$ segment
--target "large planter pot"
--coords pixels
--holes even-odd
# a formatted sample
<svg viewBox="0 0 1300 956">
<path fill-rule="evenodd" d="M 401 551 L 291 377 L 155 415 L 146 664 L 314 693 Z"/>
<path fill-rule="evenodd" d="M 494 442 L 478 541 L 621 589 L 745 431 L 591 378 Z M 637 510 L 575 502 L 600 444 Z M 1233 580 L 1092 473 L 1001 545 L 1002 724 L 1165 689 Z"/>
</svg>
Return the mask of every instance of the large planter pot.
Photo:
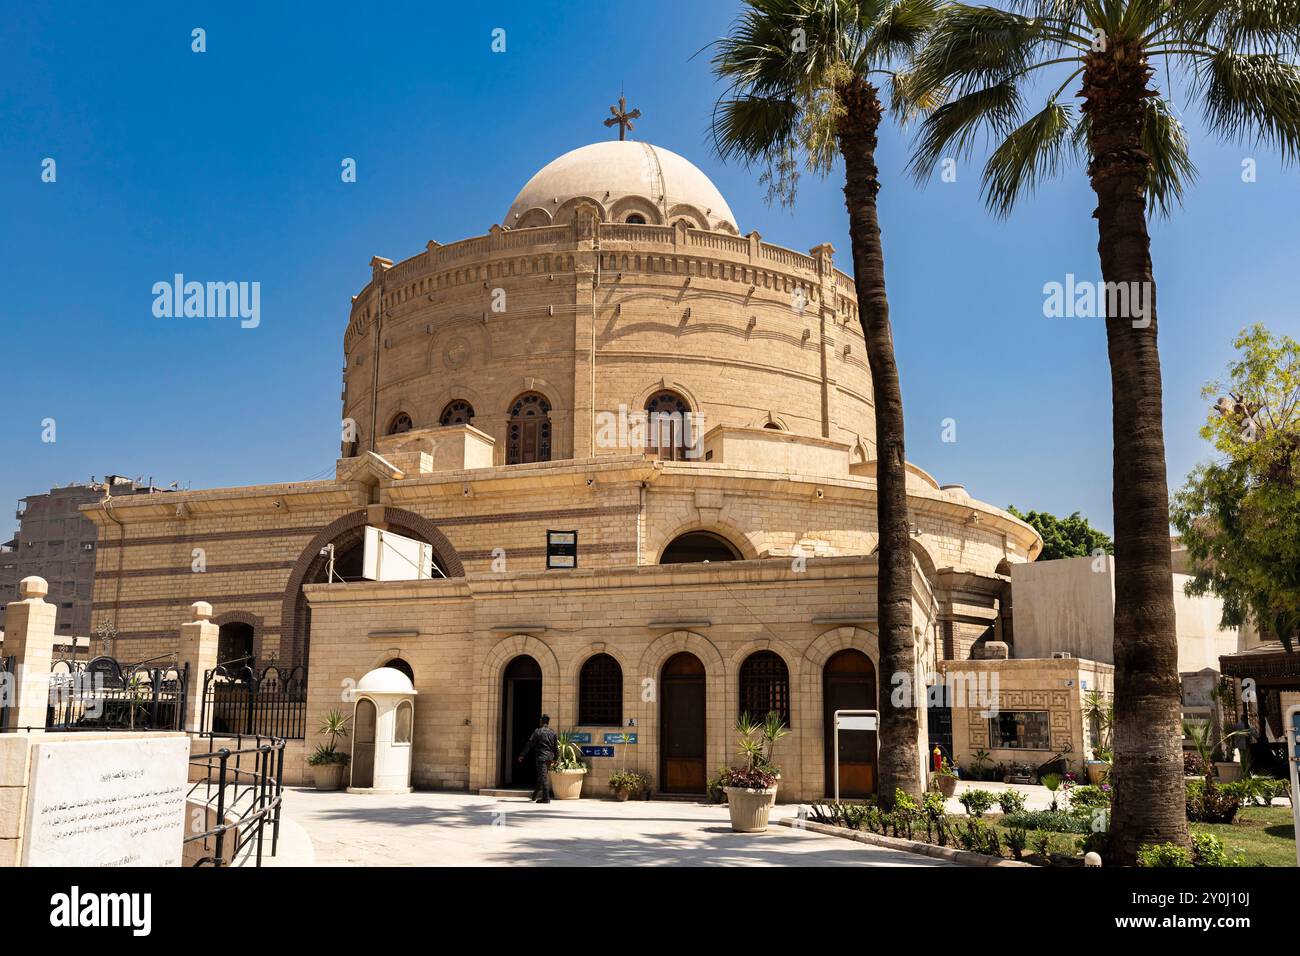
<svg viewBox="0 0 1300 956">
<path fill-rule="evenodd" d="M 329 764 L 319 764 L 312 767 L 314 782 L 317 790 L 331 791 L 341 789 L 346 765 L 339 763 L 331 763 Z"/>
<path fill-rule="evenodd" d="M 1241 765 L 1235 762 L 1227 761 L 1216 761 L 1215 765 L 1218 782 L 1223 783 L 1227 783 L 1239 781 L 1242 776 L 1242 770 Z"/>
<path fill-rule="evenodd" d="M 1103 761 L 1087 761 L 1086 766 L 1089 783 L 1093 785 L 1100 785 L 1104 783 L 1109 774 L 1111 767 L 1110 763 Z"/>
<path fill-rule="evenodd" d="M 628 800 L 631 794 L 631 791 L 624 789 L 614 791 L 615 799 L 620 802 L 624 802 Z"/>
<path fill-rule="evenodd" d="M 580 798 L 583 781 L 587 772 L 584 768 L 575 770 L 557 770 L 551 772 L 550 777 L 553 795 L 556 800 L 575 800 Z"/>
<path fill-rule="evenodd" d="M 736 788 L 728 787 L 723 788 L 727 796 L 732 830 L 736 832 L 765 832 L 768 828 L 770 812 L 774 804 L 777 786 L 765 789 Z"/>
</svg>

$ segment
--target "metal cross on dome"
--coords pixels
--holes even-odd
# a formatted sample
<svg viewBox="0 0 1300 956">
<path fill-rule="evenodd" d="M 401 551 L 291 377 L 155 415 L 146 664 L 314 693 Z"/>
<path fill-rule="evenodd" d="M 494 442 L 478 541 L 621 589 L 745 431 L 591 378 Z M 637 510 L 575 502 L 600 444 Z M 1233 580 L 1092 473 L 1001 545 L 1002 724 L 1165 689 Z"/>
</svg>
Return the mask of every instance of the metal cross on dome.
<svg viewBox="0 0 1300 956">
<path fill-rule="evenodd" d="M 635 109 L 630 112 L 627 111 L 625 97 L 621 94 L 617 106 L 610 105 L 611 118 L 604 120 L 605 127 L 619 126 L 619 140 L 624 141 L 626 137 L 626 131 L 633 128 L 632 120 L 639 118 L 641 114 L 640 109 Z"/>
</svg>

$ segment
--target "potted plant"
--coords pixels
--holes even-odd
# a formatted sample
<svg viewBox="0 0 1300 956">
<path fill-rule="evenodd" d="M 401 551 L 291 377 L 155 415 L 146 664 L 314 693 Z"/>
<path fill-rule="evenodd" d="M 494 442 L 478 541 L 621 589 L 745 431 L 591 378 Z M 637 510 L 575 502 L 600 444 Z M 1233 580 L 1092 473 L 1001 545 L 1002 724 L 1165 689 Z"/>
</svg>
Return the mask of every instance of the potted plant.
<svg viewBox="0 0 1300 956">
<path fill-rule="evenodd" d="M 609 787 L 619 801 L 626 801 L 632 795 L 641 791 L 648 783 L 647 776 L 638 772 L 622 769 L 612 774 L 608 782 Z"/>
<path fill-rule="evenodd" d="M 958 778 L 950 761 L 946 757 L 941 760 L 940 768 L 934 771 L 931 777 L 932 788 L 938 791 L 946 798 L 953 797 Z"/>
<path fill-rule="evenodd" d="M 1113 753 L 1110 740 L 1114 713 L 1113 702 L 1109 700 L 1099 691 L 1090 691 L 1085 695 L 1083 717 L 1098 728 L 1098 740 L 1093 749 L 1094 759 L 1085 763 L 1089 783 L 1093 785 L 1101 785 L 1109 775 Z"/>
<path fill-rule="evenodd" d="M 551 768 L 551 782 L 554 798 L 558 800 L 575 800 L 580 798 L 582 786 L 587 770 L 582 758 L 582 753 L 571 731 L 559 733 L 557 744 L 557 757 Z"/>
<path fill-rule="evenodd" d="M 763 724 L 755 721 L 746 713 L 742 713 L 736 724 L 736 731 L 740 738 L 739 755 L 745 758 L 745 766 L 724 769 L 719 782 L 727 798 L 732 830 L 738 832 L 762 832 L 767 830 L 771 809 L 774 804 L 780 772 L 771 759 L 775 744 L 789 732 L 780 714 L 769 713 Z"/>
<path fill-rule="evenodd" d="M 351 755 L 337 749 L 337 741 L 348 736 L 347 723 L 349 719 L 337 710 L 331 710 L 322 720 L 318 733 L 329 736 L 329 742 L 318 745 L 314 752 L 306 758 L 308 765 L 312 767 L 315 786 L 319 790 L 338 790 L 342 786 L 343 774 Z"/>
</svg>

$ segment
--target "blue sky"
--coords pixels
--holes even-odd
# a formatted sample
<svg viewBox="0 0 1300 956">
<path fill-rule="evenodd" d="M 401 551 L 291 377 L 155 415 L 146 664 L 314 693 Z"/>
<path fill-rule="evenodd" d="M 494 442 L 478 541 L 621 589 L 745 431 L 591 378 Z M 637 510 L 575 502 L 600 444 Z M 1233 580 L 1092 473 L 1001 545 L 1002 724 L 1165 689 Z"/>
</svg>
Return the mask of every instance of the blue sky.
<svg viewBox="0 0 1300 956">
<path fill-rule="evenodd" d="M 601 123 L 621 86 L 644 115 L 633 135 L 682 153 L 715 180 L 745 230 L 802 251 L 829 239 L 846 269 L 849 244 L 839 179 L 803 175 L 795 214 L 767 207 L 755 171 L 722 164 L 711 152 L 705 128 L 718 91 L 701 48 L 723 32 L 737 10 L 731 3 L 332 4 L 56 4 L 42 7 L 2 0 L 5 48 L 0 64 L 0 306 L 6 362 L 0 432 L 0 503 L 107 471 L 202 487 L 299 480 L 328 473 L 337 452 L 343 334 L 350 298 L 367 282 L 372 254 L 399 260 L 421 251 L 429 238 L 447 242 L 486 232 L 535 170 L 568 149 L 610 136 Z M 1043 283 L 1098 276 L 1092 195 L 1079 168 L 1047 186 L 1006 222 L 990 218 L 978 200 L 978 163 L 959 165 L 957 182 L 917 188 L 902 175 L 910 137 L 891 129 L 883 135 L 881 214 L 911 461 L 995 504 L 1083 514 L 1110 531 L 1110 389 L 1101 321 L 1043 318 Z M 1300 208 L 1300 178 L 1268 151 L 1207 140 L 1195 109 L 1186 116 L 1200 177 L 1175 219 L 1153 224 L 1171 486 L 1210 451 L 1195 434 L 1205 412 L 1199 387 L 1223 372 L 1235 330 L 1253 321 L 1300 336 L 1296 225 Z M 235 320 L 153 318 L 151 286 L 179 272 L 193 278 L 261 282 L 261 325 L 245 330 Z M 358 182 L 340 182 L 342 158 L 357 159 Z M 1245 156 L 1258 159 L 1258 182 L 1240 181 Z M 43 158 L 57 161 L 57 183 L 41 183 Z M 207 53 L 190 50 L 194 27 L 207 31 Z M 491 31 L 506 29 L 506 53 L 491 52 Z M 942 421 L 957 421 L 957 442 L 941 442 Z M 40 441 L 45 418 L 57 422 L 57 442 Z"/>
</svg>

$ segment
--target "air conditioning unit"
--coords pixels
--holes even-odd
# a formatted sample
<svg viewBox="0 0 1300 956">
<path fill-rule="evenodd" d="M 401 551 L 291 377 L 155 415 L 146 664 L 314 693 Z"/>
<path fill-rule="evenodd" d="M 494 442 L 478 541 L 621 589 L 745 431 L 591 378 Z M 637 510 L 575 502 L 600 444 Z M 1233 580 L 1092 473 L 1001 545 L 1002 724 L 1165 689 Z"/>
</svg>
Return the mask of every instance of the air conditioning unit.
<svg viewBox="0 0 1300 956">
<path fill-rule="evenodd" d="M 1053 659 L 1070 659 L 1073 657 L 1072 653 L 1064 651 L 1053 651 L 1051 655 Z"/>
</svg>

